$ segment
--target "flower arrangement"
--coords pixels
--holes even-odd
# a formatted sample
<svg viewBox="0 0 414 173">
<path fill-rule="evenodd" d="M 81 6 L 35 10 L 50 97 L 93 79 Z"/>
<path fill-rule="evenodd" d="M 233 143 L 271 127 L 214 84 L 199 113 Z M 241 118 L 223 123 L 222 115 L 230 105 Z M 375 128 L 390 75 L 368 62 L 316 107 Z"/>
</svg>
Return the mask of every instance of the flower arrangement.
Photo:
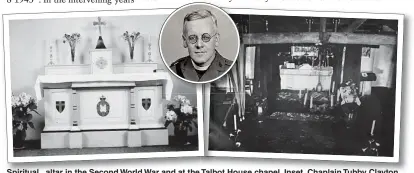
<svg viewBox="0 0 414 173">
<path fill-rule="evenodd" d="M 356 85 L 356 83 L 351 80 L 349 80 L 341 84 L 338 95 L 341 99 L 341 100 L 340 104 L 343 111 L 346 115 L 345 119 L 348 123 L 348 127 L 346 128 L 349 128 L 349 123 L 351 123 L 357 118 L 353 115 L 355 114 L 357 109 L 361 104 L 361 102 L 358 95 L 358 88 Z"/>
<path fill-rule="evenodd" d="M 166 127 L 171 123 L 173 123 L 174 127 L 174 132 L 177 137 L 182 139 L 178 139 L 180 140 L 186 140 L 184 139 L 187 135 L 188 131 L 192 131 L 192 126 L 190 125 L 194 124 L 197 128 L 197 122 L 196 124 L 195 120 L 197 117 L 197 109 L 191 105 L 190 101 L 184 96 L 179 95 L 174 97 L 173 101 L 171 103 L 167 104 L 167 109 L 168 109 L 165 116 L 166 121 L 165 123 L 165 127 Z"/>
<path fill-rule="evenodd" d="M 127 31 L 122 35 L 124 36 L 122 36 L 124 40 L 128 42 L 130 53 L 130 57 L 132 61 L 134 54 L 134 48 L 136 40 L 138 40 L 139 37 L 140 39 L 140 32 L 132 32 L 131 34 Z"/>
<path fill-rule="evenodd" d="M 75 51 L 76 45 L 80 40 L 81 39 L 81 35 L 78 33 L 74 33 L 70 35 L 69 34 L 65 34 L 64 37 L 63 43 L 64 43 L 68 42 L 70 46 L 71 50 L 71 54 L 72 62 L 74 62 L 75 55 Z"/>
<path fill-rule="evenodd" d="M 19 148 L 23 147 L 23 143 L 26 137 L 26 131 L 30 126 L 32 129 L 36 129 L 32 121 L 31 123 L 33 116 L 32 114 L 33 112 L 39 115 L 40 115 L 37 111 L 37 104 L 34 98 L 28 94 L 24 93 L 19 94 L 18 96 L 12 95 L 12 110 L 13 120 L 12 118 L 13 126 L 13 134 L 14 138 L 13 139 L 15 148 Z"/>
</svg>

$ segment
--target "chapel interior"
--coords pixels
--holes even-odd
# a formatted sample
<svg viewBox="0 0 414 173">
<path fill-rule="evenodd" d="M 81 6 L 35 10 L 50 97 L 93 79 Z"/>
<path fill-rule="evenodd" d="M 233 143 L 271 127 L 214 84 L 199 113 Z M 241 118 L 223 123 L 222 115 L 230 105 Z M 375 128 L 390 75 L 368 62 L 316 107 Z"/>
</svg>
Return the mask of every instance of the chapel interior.
<svg viewBox="0 0 414 173">
<path fill-rule="evenodd" d="M 211 150 L 226 150 L 230 149 L 257 152 L 357 155 L 364 155 L 366 149 L 371 149 L 366 142 L 375 140 L 377 156 L 393 156 L 395 109 L 395 101 L 398 21 L 394 20 L 339 18 L 252 15 L 231 15 L 236 23 L 241 37 L 241 47 L 237 62 L 230 73 L 226 77 L 211 85 L 210 108 L 210 122 L 225 134 L 230 133 L 232 143 L 236 143 L 234 148 L 228 146 L 210 145 Z M 341 89 L 347 81 L 354 83 L 356 95 L 360 100 L 350 123 L 340 95 Z"/>
</svg>

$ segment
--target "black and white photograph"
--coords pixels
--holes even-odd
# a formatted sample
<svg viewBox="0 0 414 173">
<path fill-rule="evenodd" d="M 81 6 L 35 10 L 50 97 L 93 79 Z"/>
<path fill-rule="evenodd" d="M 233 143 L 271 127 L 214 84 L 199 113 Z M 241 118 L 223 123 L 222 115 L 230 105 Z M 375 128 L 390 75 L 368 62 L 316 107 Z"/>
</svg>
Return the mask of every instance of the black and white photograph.
<svg viewBox="0 0 414 173">
<path fill-rule="evenodd" d="M 5 44 L 6 94 L 7 112 L 8 156 L 9 162 L 19 162 L 104 159 L 163 157 L 196 156 L 203 156 L 202 118 L 198 117 L 201 104 L 197 99 L 197 90 L 196 85 L 181 80 L 170 73 L 161 59 L 158 46 L 159 33 L 164 22 L 172 10 L 133 10 L 128 11 L 67 13 L 22 14 L 5 15 Z"/>
<path fill-rule="evenodd" d="M 204 98 L 204 116 L 208 117 L 208 155 L 215 156 L 335 160 L 398 162 L 399 156 L 399 134 L 401 90 L 402 44 L 403 15 L 393 14 L 375 14 L 328 12 L 283 11 L 244 9 L 233 9 L 228 11 L 236 24 L 241 38 L 240 52 L 236 64 L 226 76 L 208 85 L 203 86 Z"/>
<path fill-rule="evenodd" d="M 218 79 L 226 74 L 230 70 L 238 56 L 240 41 L 236 25 L 227 13 L 218 7 L 207 3 L 192 3 L 179 8 L 170 15 L 163 26 L 160 35 L 160 47 L 161 55 L 166 65 L 173 74 L 179 78 L 191 83 L 207 83 Z"/>
</svg>

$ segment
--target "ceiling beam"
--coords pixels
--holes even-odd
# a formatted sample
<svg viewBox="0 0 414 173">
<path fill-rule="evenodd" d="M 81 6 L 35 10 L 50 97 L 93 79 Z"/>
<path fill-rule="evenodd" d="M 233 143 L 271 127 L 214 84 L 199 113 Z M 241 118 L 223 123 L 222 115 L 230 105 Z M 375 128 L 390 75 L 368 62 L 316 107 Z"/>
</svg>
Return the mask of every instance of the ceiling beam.
<svg viewBox="0 0 414 173">
<path fill-rule="evenodd" d="M 359 28 L 367 19 L 356 19 L 356 20 L 352 22 L 349 26 L 343 29 L 342 28 L 342 32 L 352 32 Z"/>
<path fill-rule="evenodd" d="M 251 33 L 243 35 L 243 44 L 249 45 L 256 44 L 289 44 L 312 43 L 319 43 L 320 33 L 318 32 L 296 32 L 294 33 Z M 375 45 L 395 45 L 397 42 L 397 37 L 394 35 L 365 34 L 352 33 L 336 32 L 325 32 L 324 35 L 327 41 L 326 43 L 337 44 L 352 44 Z"/>
</svg>

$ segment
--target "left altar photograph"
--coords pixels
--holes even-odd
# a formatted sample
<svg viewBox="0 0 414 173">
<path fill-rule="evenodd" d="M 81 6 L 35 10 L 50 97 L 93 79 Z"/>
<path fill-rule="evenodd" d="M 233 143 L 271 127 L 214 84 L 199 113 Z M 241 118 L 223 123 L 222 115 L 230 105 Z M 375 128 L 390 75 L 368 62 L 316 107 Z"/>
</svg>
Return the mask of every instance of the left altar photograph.
<svg viewBox="0 0 414 173">
<path fill-rule="evenodd" d="M 8 148 L 8 162 L 22 162 L 138 158 L 161 157 L 203 156 L 202 116 L 197 97 L 197 88 L 195 84 L 185 82 L 170 74 L 160 57 L 158 42 L 159 35 L 162 25 L 172 10 L 142 10 L 109 12 L 22 14 L 4 15 L 4 28 L 5 58 Z"/>
</svg>

